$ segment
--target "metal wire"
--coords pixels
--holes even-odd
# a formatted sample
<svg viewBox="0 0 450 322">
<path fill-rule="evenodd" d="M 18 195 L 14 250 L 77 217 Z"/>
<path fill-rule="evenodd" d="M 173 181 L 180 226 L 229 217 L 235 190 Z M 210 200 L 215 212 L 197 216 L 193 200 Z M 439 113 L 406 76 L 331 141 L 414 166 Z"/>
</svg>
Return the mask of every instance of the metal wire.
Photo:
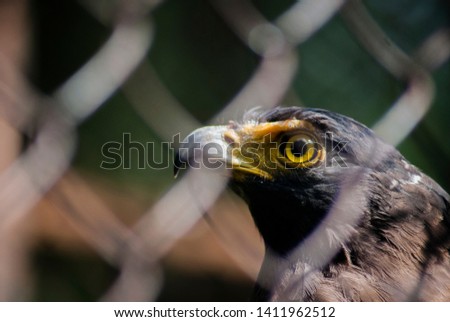
<svg viewBox="0 0 450 322">
<path fill-rule="evenodd" d="M 196 171 L 187 174 L 141 216 L 140 220 L 131 228 L 120 221 L 116 215 L 71 167 L 77 136 L 77 125 L 94 113 L 117 91 L 122 91 L 133 107 L 151 129 L 163 139 L 169 140 L 175 132 L 185 134 L 201 125 L 161 82 L 146 58 L 153 41 L 152 11 L 161 1 L 87 1 L 81 1 L 97 20 L 113 29 L 111 35 L 99 50 L 49 98 L 30 87 L 20 76 L 20 67 L 16 63 L 12 73 L 20 79 L 20 86 L 11 87 L 9 80 L 0 79 L 1 116 L 19 132 L 26 133 L 37 124 L 34 137 L 25 150 L 13 156 L 12 160 L 0 175 L 0 245 L 16 245 L 22 255 L 13 267 L 26 267 L 26 239 L 22 233 L 13 238 L 11 234 L 31 214 L 30 210 L 43 198 L 49 198 L 71 222 L 97 253 L 119 269 L 121 273 L 102 300 L 155 300 L 159 293 L 162 281 L 160 260 L 182 236 L 186 234 L 207 211 L 211 214 L 210 223 L 223 237 L 230 253 L 251 278 L 255 278 L 261 262 L 262 250 L 243 237 L 233 219 L 223 220 L 223 210 L 213 208 L 214 203 L 221 195 L 227 184 L 226 179 Z M 450 39 L 448 30 L 438 30 L 421 45 L 413 57 L 401 51 L 384 33 L 360 1 L 300 0 L 272 22 L 268 21 L 249 0 L 212 0 L 212 4 L 230 28 L 250 50 L 260 56 L 260 63 L 249 80 L 211 122 L 226 121 L 255 106 L 270 107 L 279 105 L 290 90 L 300 65 L 298 49 L 332 18 L 340 12 L 347 23 L 350 32 L 390 74 L 406 85 L 406 89 L 374 126 L 374 130 L 387 141 L 395 145 L 401 142 L 427 114 L 434 96 L 433 82 L 429 72 L 440 67 L 450 56 Z M 296 255 L 306 256 L 319 267 L 328 261 L 338 250 L 326 246 L 327 225 L 338 220 L 345 227 L 353 225 L 357 219 L 354 215 L 351 222 L 343 222 L 338 209 L 343 209 L 347 199 L 356 196 L 350 180 L 349 187 L 344 189 L 335 208 L 311 238 L 300 246 Z M 1 288 L 0 300 L 26 298 L 27 294 L 17 295 L 17 290 L 23 288 L 26 269 L 16 270 L 5 264 L 10 255 L 0 250 L 0 285 L 8 285 Z M 243 208 L 229 197 L 226 202 L 238 212 Z M 271 280 L 273 263 L 266 263 L 267 280 Z M 324 244 L 317 258 L 311 257 L 321 240 Z M 0 69 L 11 64 L 0 57 Z M 347 236 L 343 234 L 332 237 L 343 241 Z M 154 95 L 149 95 L 148 86 L 152 86 Z"/>
</svg>

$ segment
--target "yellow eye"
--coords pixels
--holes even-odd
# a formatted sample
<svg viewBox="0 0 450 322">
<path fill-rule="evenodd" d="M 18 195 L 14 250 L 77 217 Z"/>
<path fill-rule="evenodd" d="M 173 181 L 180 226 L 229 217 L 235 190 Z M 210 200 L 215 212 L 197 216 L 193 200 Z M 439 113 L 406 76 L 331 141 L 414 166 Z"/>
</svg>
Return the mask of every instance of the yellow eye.
<svg viewBox="0 0 450 322">
<path fill-rule="evenodd" d="M 285 158 L 287 158 L 290 162 L 294 163 L 298 166 L 305 167 L 311 166 L 317 163 L 321 159 L 322 151 L 320 144 L 318 144 L 314 138 L 307 134 L 301 133 L 303 134 L 298 134 L 291 137 L 286 141 L 281 144 L 281 151 Z"/>
</svg>

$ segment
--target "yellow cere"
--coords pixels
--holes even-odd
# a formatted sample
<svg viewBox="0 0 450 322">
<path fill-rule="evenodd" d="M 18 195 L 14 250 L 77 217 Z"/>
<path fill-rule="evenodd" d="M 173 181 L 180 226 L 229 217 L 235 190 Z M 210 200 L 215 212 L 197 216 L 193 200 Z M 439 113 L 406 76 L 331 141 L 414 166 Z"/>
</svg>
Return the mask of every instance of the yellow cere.
<svg viewBox="0 0 450 322">
<path fill-rule="evenodd" d="M 262 123 L 256 124 L 247 124 L 243 125 L 242 130 L 243 133 L 256 139 L 260 139 L 269 134 L 273 134 L 275 135 L 281 132 L 285 132 L 290 131 L 297 129 L 301 129 L 312 130 L 313 126 L 308 122 L 300 120 L 293 119 L 283 121 Z"/>
<path fill-rule="evenodd" d="M 307 121 L 292 119 L 283 121 L 260 123 L 248 123 L 237 127 L 233 127 L 224 132 L 223 137 L 226 142 L 236 144 L 236 148 L 233 148 L 232 157 L 229 161 L 233 168 L 233 177 L 244 179 L 246 174 L 253 174 L 265 179 L 272 180 L 277 171 L 314 166 L 320 161 L 324 159 L 325 153 L 317 140 L 312 133 L 314 133 L 314 126 Z M 280 152 L 280 141 L 282 137 L 286 139 L 284 135 L 293 135 L 285 140 L 284 153 Z M 242 147 L 249 143 L 257 144 L 257 147 L 253 149 L 246 149 Z M 276 148 L 271 148 L 267 154 L 267 148 L 269 143 L 276 144 Z M 300 147 L 301 151 L 294 150 Z M 256 159 L 251 157 L 256 155 Z"/>
</svg>

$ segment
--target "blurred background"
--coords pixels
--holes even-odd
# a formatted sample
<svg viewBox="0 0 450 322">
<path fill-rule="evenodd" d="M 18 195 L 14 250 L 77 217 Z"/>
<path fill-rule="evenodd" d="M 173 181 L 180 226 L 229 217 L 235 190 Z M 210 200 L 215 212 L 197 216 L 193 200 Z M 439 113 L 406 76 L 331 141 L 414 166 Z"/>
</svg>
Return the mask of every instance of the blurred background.
<svg viewBox="0 0 450 322">
<path fill-rule="evenodd" d="M 197 207 L 187 179 L 174 179 L 171 165 L 162 169 L 143 166 L 145 156 L 136 149 L 124 152 L 122 162 L 130 166 L 104 169 L 102 147 L 109 142 L 124 143 L 124 135 L 143 146 L 152 141 L 154 161 L 171 164 L 173 151 L 163 144 L 179 133 L 182 137 L 202 124 L 240 121 L 244 112 L 256 106 L 294 105 L 324 108 L 350 116 L 376 130 L 384 139 L 398 145 L 401 154 L 450 191 L 450 147 L 449 143 L 450 101 L 450 4 L 444 0 L 344 1 L 338 0 L 272 1 L 252 0 L 129 0 L 64 0 L 0 0 L 0 167 L 2 171 L 0 189 L 0 300 L 65 301 L 128 300 L 177 301 L 248 301 L 263 253 L 261 240 L 243 203 L 220 186 L 203 207 Z"/>
</svg>

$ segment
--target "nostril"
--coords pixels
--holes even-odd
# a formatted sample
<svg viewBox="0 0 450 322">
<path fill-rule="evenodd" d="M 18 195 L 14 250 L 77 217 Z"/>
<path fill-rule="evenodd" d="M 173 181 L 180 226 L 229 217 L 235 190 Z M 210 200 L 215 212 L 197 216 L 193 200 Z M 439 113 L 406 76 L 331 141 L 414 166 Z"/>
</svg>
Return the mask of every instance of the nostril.
<svg viewBox="0 0 450 322">
<path fill-rule="evenodd" d="M 223 137 L 224 141 L 228 144 L 235 144 L 239 142 L 239 137 L 234 130 L 231 129 L 224 132 Z"/>
<path fill-rule="evenodd" d="M 238 128 L 238 123 L 232 120 L 229 120 L 228 123 L 228 128 L 232 129 L 234 130 Z"/>
</svg>

